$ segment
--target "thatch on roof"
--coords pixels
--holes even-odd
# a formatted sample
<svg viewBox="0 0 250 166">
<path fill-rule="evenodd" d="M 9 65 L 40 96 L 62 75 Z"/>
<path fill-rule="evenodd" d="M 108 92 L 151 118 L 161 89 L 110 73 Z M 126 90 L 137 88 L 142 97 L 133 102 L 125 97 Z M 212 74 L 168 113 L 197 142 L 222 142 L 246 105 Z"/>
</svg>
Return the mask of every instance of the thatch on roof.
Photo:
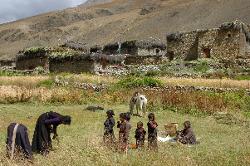
<svg viewBox="0 0 250 166">
<path fill-rule="evenodd" d="M 49 56 L 49 60 L 54 62 L 56 61 L 58 62 L 69 61 L 86 60 L 87 60 L 91 61 L 92 59 L 90 58 L 90 54 L 86 53 L 79 52 L 77 51 L 70 50 L 66 51 L 55 51 L 50 53 Z"/>
<path fill-rule="evenodd" d="M 46 57 L 48 53 L 50 50 L 50 48 L 44 47 L 30 47 L 18 52 L 17 56 L 16 54 L 16 58 L 17 62 L 19 60 L 23 60 L 39 57 Z"/>
</svg>

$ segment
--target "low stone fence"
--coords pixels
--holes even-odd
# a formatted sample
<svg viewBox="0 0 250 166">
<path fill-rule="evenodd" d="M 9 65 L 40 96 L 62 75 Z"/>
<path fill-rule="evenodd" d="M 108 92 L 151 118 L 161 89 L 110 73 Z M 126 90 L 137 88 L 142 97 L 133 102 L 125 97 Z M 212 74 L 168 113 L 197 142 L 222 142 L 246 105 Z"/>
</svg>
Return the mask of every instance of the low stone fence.
<svg viewBox="0 0 250 166">
<path fill-rule="evenodd" d="M 230 92 L 239 92 L 243 91 L 247 94 L 250 95 L 250 89 L 246 89 L 232 88 L 224 88 L 208 87 L 202 87 L 196 86 L 198 87 L 192 86 L 184 86 L 176 85 L 178 86 L 173 86 L 157 87 L 145 87 L 142 89 L 147 90 L 164 91 L 173 91 L 194 92 L 200 92 L 198 91 L 209 92 L 219 93 Z"/>
<path fill-rule="evenodd" d="M 202 87 L 196 86 L 184 86 L 176 85 L 178 86 L 173 86 L 155 87 L 145 87 L 141 88 L 144 90 L 163 91 L 174 91 L 193 92 L 200 92 L 198 91 L 209 92 L 219 93 L 230 92 L 238 92 L 243 91 L 247 94 L 250 95 L 250 89 L 229 88 L 222 88 L 210 87 L 206 87 L 200 86 Z M 101 91 L 104 90 L 108 88 L 108 85 L 104 84 L 83 83 L 77 82 L 70 83 L 69 81 L 61 79 L 58 77 L 56 77 L 55 82 L 57 86 L 73 86 L 71 87 L 87 90 Z"/>
</svg>

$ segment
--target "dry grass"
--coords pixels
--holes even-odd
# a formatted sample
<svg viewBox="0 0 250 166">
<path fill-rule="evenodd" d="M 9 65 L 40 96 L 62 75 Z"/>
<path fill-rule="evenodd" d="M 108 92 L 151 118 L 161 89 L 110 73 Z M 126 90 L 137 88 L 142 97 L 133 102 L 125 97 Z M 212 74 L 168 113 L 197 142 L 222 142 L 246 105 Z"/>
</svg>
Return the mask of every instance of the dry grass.
<svg viewBox="0 0 250 166">
<path fill-rule="evenodd" d="M 0 85 L 13 85 L 21 87 L 34 87 L 36 86 L 42 81 L 49 79 L 49 76 L 10 76 L 12 77 L 6 76 L 1 76 L 0 79 Z"/>
<path fill-rule="evenodd" d="M 13 103 L 25 102 L 54 103 L 60 103 L 64 104 L 75 103 L 75 104 L 90 103 L 117 104 L 128 103 L 132 94 L 136 91 L 140 91 L 147 96 L 149 101 L 148 108 L 153 110 L 162 109 L 167 109 L 171 108 L 175 111 L 181 110 L 185 112 L 197 114 L 203 113 L 210 114 L 221 110 L 233 112 L 237 111 L 242 110 L 246 111 L 250 107 L 248 103 L 249 97 L 244 93 L 225 93 L 217 94 L 219 93 L 199 92 L 185 92 L 172 90 L 158 91 L 153 90 L 133 89 L 105 90 L 98 93 L 92 90 L 86 90 L 71 88 L 56 87 L 50 88 L 39 87 L 37 88 L 30 88 L 14 86 L 0 86 L 0 103 L 6 103 L 4 104 Z"/>
<path fill-rule="evenodd" d="M 54 150 L 46 157 L 39 155 L 34 155 L 34 165 L 44 165 L 48 166 L 57 165 L 143 165 L 231 165 L 250 165 L 250 147 L 249 139 L 250 135 L 249 128 L 242 126 L 217 124 L 215 120 L 209 116 L 205 118 L 193 117 L 189 115 L 180 114 L 169 111 L 155 111 L 156 119 L 159 125 L 158 130 L 161 131 L 164 129 L 164 124 L 171 122 L 175 122 L 181 125 L 185 120 L 189 119 L 192 123 L 195 132 L 201 144 L 193 147 L 179 146 L 175 144 L 165 143 L 159 143 L 159 152 L 155 153 L 148 151 L 129 150 L 128 155 L 126 155 L 111 151 L 102 145 L 103 123 L 105 119 L 105 112 L 90 112 L 82 110 L 87 105 L 53 105 L 16 104 L 12 105 L 0 105 L 0 158 L 0 165 L 9 166 L 16 165 L 20 166 L 28 163 L 21 162 L 14 162 L 5 158 L 5 149 L 6 129 L 10 122 L 17 122 L 25 124 L 29 130 L 29 138 L 32 139 L 33 132 L 37 118 L 41 113 L 52 110 L 65 114 L 72 115 L 72 126 L 59 126 L 59 135 L 60 143 L 53 142 Z M 148 123 L 146 118 L 133 117 L 131 120 L 132 128 L 130 134 L 130 142 L 134 144 L 134 132 L 137 122 L 142 120 L 144 124 Z M 119 113 L 129 110 L 126 105 L 106 105 L 104 109 L 113 108 L 116 114 L 115 119 L 118 120 Z M 116 138 L 118 134 L 117 129 L 115 129 Z"/>
<path fill-rule="evenodd" d="M 81 82 L 90 83 L 101 84 L 99 83 L 108 84 L 112 84 L 117 82 L 119 80 L 114 77 L 110 76 L 101 76 L 89 74 L 82 74 L 78 75 L 74 74 L 69 74 L 61 77 L 64 78 L 62 79 L 68 80 L 72 82 Z"/>
<path fill-rule="evenodd" d="M 176 86 L 174 85 L 192 86 L 199 86 L 210 87 L 227 88 L 233 88 L 246 89 L 250 89 L 250 80 L 241 80 L 223 79 L 204 79 L 180 78 L 173 78 L 161 77 L 160 80 L 162 80 L 165 85 Z"/>
<path fill-rule="evenodd" d="M 187 86 L 199 86 L 208 87 L 227 88 L 250 89 L 250 80 L 243 80 L 221 79 L 201 79 L 195 78 L 197 79 L 187 78 L 176 78 L 160 77 L 159 79 L 165 84 L 163 85 L 174 86 L 178 85 Z M 37 86 L 40 82 L 50 79 L 54 79 L 55 76 L 14 76 L 10 77 L 6 76 L 2 76 L 1 78 L 0 76 L 0 85 L 12 85 L 28 87 L 33 87 Z M 87 74 L 73 75 L 75 74 L 67 74 L 65 75 L 61 75 L 62 78 L 70 82 L 79 82 L 90 83 L 99 84 L 101 83 L 111 85 L 118 82 L 119 79 L 116 78 L 111 76 L 102 76 Z"/>
</svg>

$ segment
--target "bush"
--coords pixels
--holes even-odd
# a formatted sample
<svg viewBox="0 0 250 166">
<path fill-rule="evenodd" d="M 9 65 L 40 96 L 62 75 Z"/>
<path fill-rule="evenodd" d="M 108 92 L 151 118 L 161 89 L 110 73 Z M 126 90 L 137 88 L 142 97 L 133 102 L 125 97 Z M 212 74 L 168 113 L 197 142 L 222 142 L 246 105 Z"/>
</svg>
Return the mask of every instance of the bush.
<svg viewBox="0 0 250 166">
<path fill-rule="evenodd" d="M 148 72 L 144 75 L 148 77 L 153 77 L 157 76 L 161 74 L 160 71 L 156 70 L 151 70 L 147 71 Z"/>
<path fill-rule="evenodd" d="M 120 80 L 121 81 L 118 81 L 117 85 L 120 87 L 124 88 L 128 88 L 145 87 L 159 87 L 163 85 L 163 83 L 159 80 L 155 78 L 149 77 L 137 77 L 131 76 Z"/>
<path fill-rule="evenodd" d="M 38 87 L 42 87 L 51 88 L 53 86 L 54 82 L 52 79 L 46 79 L 48 80 L 44 80 L 39 83 L 38 82 Z"/>
</svg>

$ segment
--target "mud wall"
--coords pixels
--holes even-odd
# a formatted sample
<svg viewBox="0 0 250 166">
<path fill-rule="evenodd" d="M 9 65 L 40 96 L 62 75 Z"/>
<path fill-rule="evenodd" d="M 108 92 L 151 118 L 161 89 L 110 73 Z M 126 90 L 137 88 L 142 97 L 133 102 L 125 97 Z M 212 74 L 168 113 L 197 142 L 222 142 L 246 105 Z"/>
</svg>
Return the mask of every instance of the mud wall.
<svg viewBox="0 0 250 166">
<path fill-rule="evenodd" d="M 44 69 L 48 69 L 48 57 L 42 56 L 40 57 L 32 57 L 25 59 L 17 59 L 16 64 L 16 69 L 19 70 L 31 70 L 35 69 L 35 68 L 40 66 L 44 68 Z"/>
<path fill-rule="evenodd" d="M 63 72 L 75 73 L 78 74 L 86 72 L 93 73 L 95 68 L 95 63 L 93 61 L 85 60 L 74 60 L 70 61 L 50 61 L 50 63 L 49 68 L 50 72 L 54 72 L 58 73 Z"/>
</svg>

